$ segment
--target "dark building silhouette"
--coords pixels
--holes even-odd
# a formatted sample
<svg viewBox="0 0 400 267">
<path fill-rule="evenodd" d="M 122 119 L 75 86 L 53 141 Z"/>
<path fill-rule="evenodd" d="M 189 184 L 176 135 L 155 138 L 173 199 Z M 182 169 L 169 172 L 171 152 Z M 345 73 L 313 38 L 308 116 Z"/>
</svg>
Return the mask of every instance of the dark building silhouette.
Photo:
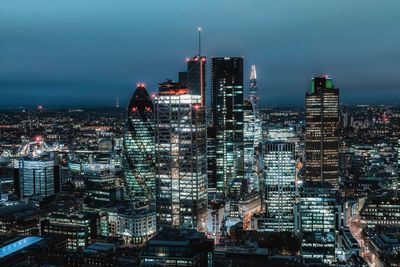
<svg viewBox="0 0 400 267">
<path fill-rule="evenodd" d="M 216 154 L 216 183 L 217 193 L 221 193 L 226 196 L 229 195 L 232 183 L 236 179 L 243 179 L 244 175 L 244 157 L 243 134 L 243 58 L 239 57 L 216 57 L 212 59 L 212 101 L 213 123 L 216 134 L 215 142 Z"/>
<path fill-rule="evenodd" d="M 205 105 L 205 76 L 206 72 L 205 68 L 206 62 L 206 57 L 202 56 L 199 55 L 192 58 L 188 59 L 187 64 L 187 81 L 186 79 L 187 84 L 186 84 L 190 94 L 197 95 L 201 95 L 201 99 L 202 105 Z"/>
</svg>

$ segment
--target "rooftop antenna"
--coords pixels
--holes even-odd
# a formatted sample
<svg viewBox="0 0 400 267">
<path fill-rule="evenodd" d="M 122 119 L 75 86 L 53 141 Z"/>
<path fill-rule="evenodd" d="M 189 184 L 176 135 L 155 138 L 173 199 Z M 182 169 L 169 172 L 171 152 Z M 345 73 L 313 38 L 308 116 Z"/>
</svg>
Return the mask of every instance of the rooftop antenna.
<svg viewBox="0 0 400 267">
<path fill-rule="evenodd" d="M 198 55 L 201 56 L 201 34 L 202 28 L 200 27 L 198 27 L 198 39 L 199 45 L 198 43 L 199 47 L 197 48 L 199 48 L 199 52 Z"/>
</svg>

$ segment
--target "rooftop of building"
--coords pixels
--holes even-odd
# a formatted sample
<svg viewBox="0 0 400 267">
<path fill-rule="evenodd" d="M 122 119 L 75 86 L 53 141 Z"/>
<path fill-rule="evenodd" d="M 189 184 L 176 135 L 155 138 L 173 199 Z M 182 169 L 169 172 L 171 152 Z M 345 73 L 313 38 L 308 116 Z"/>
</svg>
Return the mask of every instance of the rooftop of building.
<svg viewBox="0 0 400 267">
<path fill-rule="evenodd" d="M 0 207 L 0 218 L 11 217 L 18 219 L 19 218 L 27 217 L 31 217 L 35 214 L 38 214 L 42 211 L 32 204 L 18 203 L 18 204 Z"/>
<path fill-rule="evenodd" d="M 29 236 L 31 237 L 18 238 L 9 242 L 7 242 L 1 245 L 0 250 L 0 259 L 10 255 L 19 251 L 25 248 L 35 244 L 43 240 L 43 238 L 34 236 Z"/>
<path fill-rule="evenodd" d="M 238 245 L 226 244 L 223 244 L 215 246 L 214 251 L 214 252 L 218 253 L 219 252 L 229 253 L 240 254 L 247 254 L 264 255 L 266 256 L 270 254 L 270 250 L 266 248 L 256 247 L 258 246 L 244 245 Z"/>
<path fill-rule="evenodd" d="M 168 229 L 160 232 L 147 243 L 150 245 L 160 245 L 185 246 L 189 244 L 189 240 L 192 239 L 200 239 L 205 238 L 205 234 L 201 232 L 199 232 L 193 229 L 182 230 L 180 229 Z"/>
<path fill-rule="evenodd" d="M 86 253 L 99 253 L 110 252 L 114 252 L 115 250 L 115 245 L 110 243 L 101 243 L 97 242 L 88 246 L 84 251 Z"/>
</svg>

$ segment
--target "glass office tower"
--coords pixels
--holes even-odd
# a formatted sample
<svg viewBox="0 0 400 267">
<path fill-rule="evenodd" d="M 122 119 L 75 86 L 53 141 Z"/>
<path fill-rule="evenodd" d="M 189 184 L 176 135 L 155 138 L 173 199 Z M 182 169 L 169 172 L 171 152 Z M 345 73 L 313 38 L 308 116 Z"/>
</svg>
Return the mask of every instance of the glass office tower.
<svg viewBox="0 0 400 267">
<path fill-rule="evenodd" d="M 243 134 L 243 58 L 239 57 L 216 57 L 212 59 L 212 97 L 213 127 L 215 127 L 216 139 L 215 137 L 216 146 L 216 182 L 217 192 L 225 196 L 235 196 L 238 190 L 234 189 L 233 182 L 237 185 L 244 176 L 244 157 Z"/>
<path fill-rule="evenodd" d="M 296 193 L 295 178 L 296 173 L 295 148 L 295 144 L 291 142 L 279 141 L 271 141 L 264 144 L 264 180 L 266 187 L 265 191 L 266 193 L 265 197 L 266 215 L 265 226 L 267 230 L 280 231 L 294 231 L 294 215 L 293 210 L 295 202 Z"/>
<path fill-rule="evenodd" d="M 206 121 L 206 111 L 201 102 L 201 95 L 190 95 L 187 88 L 179 88 L 176 83 L 167 82 L 160 85 L 160 92 L 155 98 L 155 139 L 157 187 L 157 214 L 160 228 L 178 227 L 191 228 L 205 232 L 207 223 L 207 188 L 206 133 L 207 128 Z"/>
<path fill-rule="evenodd" d="M 336 190 L 330 183 L 310 182 L 306 182 L 300 190 L 299 204 L 298 202 L 295 209 L 296 227 L 301 239 L 301 254 L 307 262 L 316 262 L 326 264 L 331 264 L 336 260 L 335 253 L 336 236 L 335 234 L 337 205 Z"/>
<path fill-rule="evenodd" d="M 60 171 L 57 153 L 53 152 L 42 152 L 37 154 L 25 156 L 19 158 L 15 167 L 14 177 L 15 185 L 14 187 L 16 192 L 21 198 L 33 196 L 50 196 L 60 191 Z"/>
<path fill-rule="evenodd" d="M 143 83 L 138 85 L 131 99 L 128 109 L 128 119 L 123 141 L 124 149 L 124 178 L 126 193 L 129 199 L 134 200 L 140 200 L 148 203 L 154 207 L 155 203 L 155 167 L 154 144 L 154 110 L 152 101 Z"/>
<path fill-rule="evenodd" d="M 243 108 L 244 118 L 243 129 L 244 145 L 244 164 L 245 178 L 247 181 L 249 187 L 249 191 L 258 191 L 259 187 L 258 186 L 258 178 L 255 172 L 254 164 L 255 154 L 255 116 L 253 106 L 251 102 L 245 99 Z"/>
</svg>

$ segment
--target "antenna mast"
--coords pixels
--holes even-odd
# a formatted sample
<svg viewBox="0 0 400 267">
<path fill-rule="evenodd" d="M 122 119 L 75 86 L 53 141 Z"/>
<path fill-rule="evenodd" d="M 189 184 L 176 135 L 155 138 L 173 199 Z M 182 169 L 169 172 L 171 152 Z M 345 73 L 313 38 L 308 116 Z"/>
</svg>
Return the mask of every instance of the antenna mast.
<svg viewBox="0 0 400 267">
<path fill-rule="evenodd" d="M 198 55 L 201 56 L 201 34 L 202 28 L 200 27 L 198 27 L 198 39 L 199 45 L 198 43 L 199 47 L 197 48 L 199 48 L 199 52 Z"/>
</svg>

